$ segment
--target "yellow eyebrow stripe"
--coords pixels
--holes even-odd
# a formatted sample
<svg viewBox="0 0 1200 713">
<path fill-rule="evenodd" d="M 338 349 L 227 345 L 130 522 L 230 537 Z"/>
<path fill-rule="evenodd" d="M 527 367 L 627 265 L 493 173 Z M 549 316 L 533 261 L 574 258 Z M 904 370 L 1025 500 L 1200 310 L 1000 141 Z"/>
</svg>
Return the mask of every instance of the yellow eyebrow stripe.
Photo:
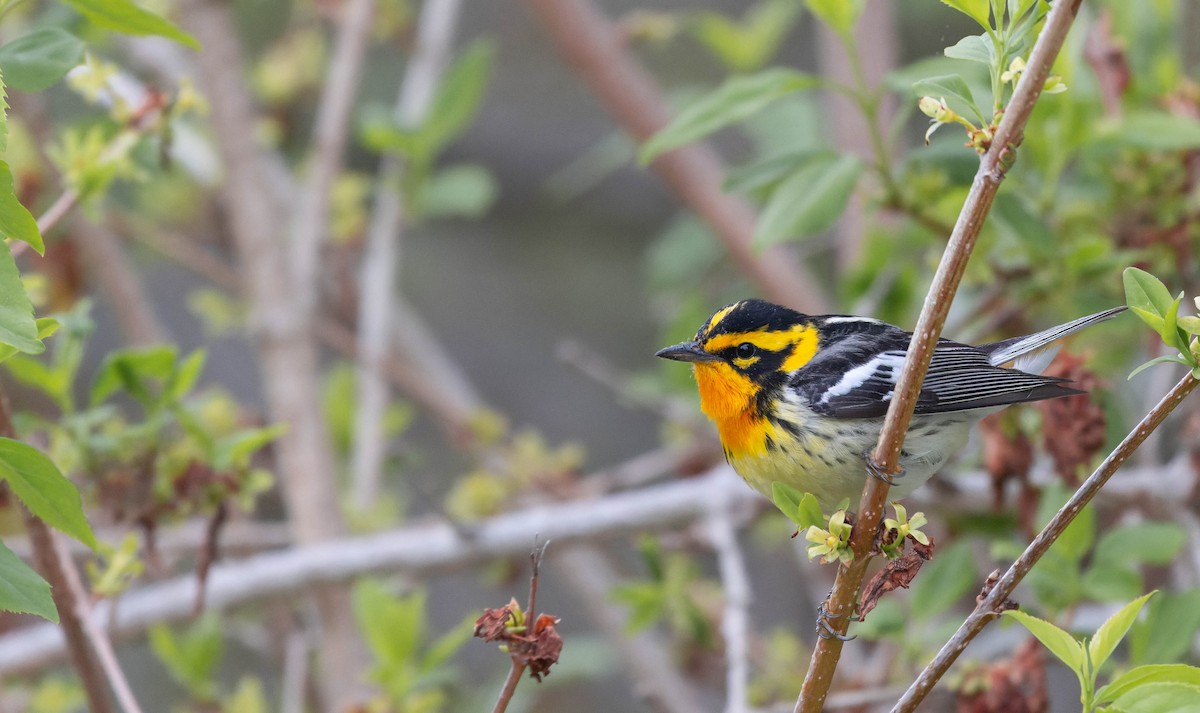
<svg viewBox="0 0 1200 713">
<path fill-rule="evenodd" d="M 748 341 L 761 349 L 778 352 L 791 348 L 791 352 L 786 358 L 782 366 L 788 371 L 800 368 L 816 354 L 818 343 L 818 333 L 814 327 L 807 325 L 797 325 L 787 330 L 775 331 L 757 331 L 721 334 L 710 339 L 703 344 L 704 349 L 712 354 Z"/>
<path fill-rule="evenodd" d="M 709 321 L 701 331 L 705 332 L 710 330 L 736 308 L 741 303 L 735 303 L 719 310 L 711 317 Z"/>
</svg>

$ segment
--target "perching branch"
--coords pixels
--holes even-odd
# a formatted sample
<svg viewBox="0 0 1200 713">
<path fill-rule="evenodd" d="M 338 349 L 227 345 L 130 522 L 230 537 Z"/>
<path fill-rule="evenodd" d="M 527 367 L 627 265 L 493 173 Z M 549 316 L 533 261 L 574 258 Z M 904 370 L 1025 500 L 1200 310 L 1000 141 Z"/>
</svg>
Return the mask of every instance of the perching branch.
<svg viewBox="0 0 1200 713">
<path fill-rule="evenodd" d="M 1053 5 L 988 151 L 981 158 L 980 165 L 926 298 L 877 445 L 871 457 L 883 473 L 897 473 L 903 442 L 928 366 L 954 296 L 988 212 L 1008 168 L 1012 164 L 1026 124 L 1083 0 L 1060 0 Z M 869 476 L 857 509 L 858 517 L 851 539 L 854 561 L 840 567 L 826 608 L 833 629 L 844 634 L 854 610 L 889 488 L 882 480 Z M 844 642 L 836 637 L 818 639 L 796 708 L 796 713 L 816 713 L 822 709 Z"/>
<path fill-rule="evenodd" d="M 1127 459 L 1200 382 L 1189 373 L 1174 386 L 1110 454 L 1062 507 L 1000 579 L 908 689 L 893 709 L 893 713 L 906 713 L 915 709 L 963 651 L 985 626 L 997 617 L 1002 603 L 1007 600 L 1023 578 Z"/>
</svg>

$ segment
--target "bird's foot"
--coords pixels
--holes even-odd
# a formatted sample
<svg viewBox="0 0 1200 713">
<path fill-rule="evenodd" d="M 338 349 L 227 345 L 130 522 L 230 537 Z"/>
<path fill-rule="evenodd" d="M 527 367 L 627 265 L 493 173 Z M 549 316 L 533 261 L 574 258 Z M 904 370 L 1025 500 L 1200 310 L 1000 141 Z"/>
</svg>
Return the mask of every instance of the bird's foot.
<svg viewBox="0 0 1200 713">
<path fill-rule="evenodd" d="M 866 467 L 869 475 L 885 483 L 890 486 L 895 486 L 899 483 L 895 482 L 906 475 L 906 470 L 903 465 L 898 465 L 899 471 L 894 473 L 886 472 L 875 460 L 871 452 L 866 452 L 864 456 L 866 463 Z"/>
</svg>

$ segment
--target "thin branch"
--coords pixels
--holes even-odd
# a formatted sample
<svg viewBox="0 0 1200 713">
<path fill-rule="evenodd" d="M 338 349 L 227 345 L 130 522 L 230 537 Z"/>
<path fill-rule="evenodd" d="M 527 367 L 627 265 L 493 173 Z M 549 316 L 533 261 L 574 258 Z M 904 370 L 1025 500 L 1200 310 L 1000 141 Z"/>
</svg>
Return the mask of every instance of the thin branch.
<svg viewBox="0 0 1200 713">
<path fill-rule="evenodd" d="M 513 658 L 511 664 L 509 672 L 500 692 L 496 703 L 493 708 L 493 713 L 504 713 L 507 709 L 508 704 L 511 700 L 526 668 L 526 664 L 518 663 L 517 658 Z"/>
<path fill-rule="evenodd" d="M 1002 605 L 1010 596 L 1020 582 L 1075 518 L 1126 460 L 1200 382 L 1187 373 L 1158 403 L 1110 454 L 1057 513 L 1001 578 L 912 684 L 893 709 L 893 713 L 905 713 L 915 709 L 963 651 L 985 626 L 997 617 Z"/>
<path fill-rule="evenodd" d="M 377 500 L 385 453 L 384 414 L 391 396 L 382 370 L 389 352 L 389 329 L 398 267 L 400 242 L 406 224 L 405 203 L 401 188 L 407 166 L 399 156 L 389 155 L 382 159 L 375 185 L 375 203 L 367 231 L 366 246 L 361 260 L 357 351 L 358 359 L 355 427 L 352 460 L 351 503 L 360 510 L 367 510 Z M 460 9 L 460 0 L 425 0 L 419 18 L 414 52 L 407 67 L 396 104 L 395 116 L 403 126 L 417 126 L 424 122 L 433 100 L 438 82 L 449 60 L 455 27 Z"/>
<path fill-rule="evenodd" d="M 829 300 L 819 288 L 821 282 L 779 247 L 758 251 L 752 245 L 756 212 L 743 200 L 724 193 L 722 186 L 725 170 L 716 154 L 704 144 L 695 144 L 666 153 L 650 165 L 680 200 L 710 225 L 737 266 L 772 300 L 806 312 L 821 314 L 829 311 Z M 582 77 L 618 124 L 637 141 L 644 141 L 668 124 L 672 114 L 656 82 L 635 60 L 626 46 L 621 28 L 602 15 L 591 0 L 527 0 L 554 39 L 561 54 Z"/>
<path fill-rule="evenodd" d="M 473 525 L 475 537 L 464 540 L 450 524 L 429 522 L 361 537 L 341 538 L 221 563 L 214 566 L 208 581 L 207 608 L 216 611 L 253 601 L 311 591 L 315 586 L 343 582 L 367 574 L 401 570 L 415 576 L 473 565 L 526 553 L 535 533 L 564 545 L 623 535 L 676 528 L 707 516 L 714 498 L 726 500 L 730 505 L 759 502 L 759 497 L 722 465 L 704 476 L 580 502 L 546 504 L 499 516 Z M 99 623 L 111 620 L 113 636 L 133 636 L 154 623 L 181 621 L 190 615 L 195 593 L 195 576 L 187 575 L 127 592 L 115 608 L 108 602 L 99 603 L 93 615 Z M 65 649 L 58 626 L 36 625 L 0 637 L 0 675 L 29 671 L 61 659 Z"/>
<path fill-rule="evenodd" d="M 990 149 L 985 153 L 925 301 L 877 445 L 871 457 L 883 473 L 897 473 L 904 437 L 935 347 L 960 280 L 1000 184 L 1013 161 L 1026 124 L 1082 0 L 1060 0 L 1053 5 L 999 126 Z M 843 634 L 852 616 L 889 488 L 881 479 L 868 477 L 857 511 L 858 517 L 851 539 L 854 561 L 840 566 L 826 611 L 834 629 Z M 837 637 L 819 638 L 795 709 L 796 713 L 816 713 L 821 710 L 837 666 L 844 641 Z"/>
<path fill-rule="evenodd" d="M 73 189 L 66 189 L 37 220 L 37 227 L 40 234 L 44 235 L 61 221 L 79 201 L 79 193 Z"/>
<path fill-rule="evenodd" d="M 531 568 L 531 573 L 528 598 L 525 610 L 525 634 L 529 635 L 538 618 L 536 606 L 540 575 L 540 569 L 549 541 L 545 541 L 539 547 L 537 540 L 539 535 L 535 535 L 534 547 L 530 554 Z M 510 671 L 502 687 L 492 713 L 505 713 L 526 668 L 527 664 L 514 655 L 511 659 Z"/>
<path fill-rule="evenodd" d="M 726 668 L 726 696 L 725 713 L 746 713 L 749 676 L 748 652 L 751 629 L 748 611 L 752 596 L 744 558 L 738 543 L 730 505 L 723 501 L 714 502 L 708 521 L 708 538 L 717 555 L 719 572 L 724 591 L 725 603 L 721 626 L 725 646 Z"/>
</svg>

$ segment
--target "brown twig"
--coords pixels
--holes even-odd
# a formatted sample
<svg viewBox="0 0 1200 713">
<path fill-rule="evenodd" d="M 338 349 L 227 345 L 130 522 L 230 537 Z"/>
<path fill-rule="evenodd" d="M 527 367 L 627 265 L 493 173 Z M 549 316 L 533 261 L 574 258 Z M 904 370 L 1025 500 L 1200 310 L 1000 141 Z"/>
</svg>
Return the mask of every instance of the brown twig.
<svg viewBox="0 0 1200 713">
<path fill-rule="evenodd" d="M 893 708 L 893 713 L 905 713 L 915 709 L 968 645 L 988 623 L 997 617 L 1001 607 L 1023 578 L 1127 459 L 1200 382 L 1189 373 L 1172 388 L 1096 469 L 995 584 L 990 591 L 913 683 Z"/>
<path fill-rule="evenodd" d="M 777 247 L 758 252 L 752 245 L 755 219 L 754 211 L 746 202 L 722 192 L 724 169 L 717 155 L 705 144 L 695 144 L 666 153 L 653 162 L 651 167 L 683 203 L 693 210 L 712 227 L 735 263 L 772 300 L 813 314 L 829 312 L 829 300 L 818 287 L 822 282 L 790 258 L 787 252 Z M 657 83 L 629 53 L 620 27 L 603 16 L 590 0 L 528 0 L 531 7 L 553 37 L 561 54 L 590 86 L 599 100 L 625 131 L 637 141 L 642 142 L 667 125 L 672 115 Z"/>
<path fill-rule="evenodd" d="M 897 473 L 902 444 L 931 358 L 952 301 L 991 204 L 1021 142 L 1023 131 L 1082 0 L 1062 0 L 1054 4 L 988 150 L 981 158 L 980 165 L 923 306 L 878 442 L 871 458 L 883 473 Z M 840 566 L 826 611 L 833 630 L 844 634 L 855 607 L 889 489 L 881 479 L 868 477 L 857 511 L 858 519 L 850 540 L 854 561 Z M 821 710 L 833 677 L 844 641 L 838 637 L 818 638 L 796 707 L 796 713 L 816 713 Z"/>
<path fill-rule="evenodd" d="M 533 633 L 533 627 L 538 618 L 536 607 L 540 568 L 546 549 L 549 544 L 548 540 L 539 546 L 535 535 L 535 543 L 530 555 L 530 559 L 532 567 L 529 594 L 525 611 L 526 631 L 527 635 Z M 524 672 L 528 666 L 525 659 L 514 655 L 511 659 L 511 664 L 509 672 L 500 692 L 496 703 L 493 709 L 493 713 L 505 713 L 508 705 L 512 698 Z"/>
</svg>

